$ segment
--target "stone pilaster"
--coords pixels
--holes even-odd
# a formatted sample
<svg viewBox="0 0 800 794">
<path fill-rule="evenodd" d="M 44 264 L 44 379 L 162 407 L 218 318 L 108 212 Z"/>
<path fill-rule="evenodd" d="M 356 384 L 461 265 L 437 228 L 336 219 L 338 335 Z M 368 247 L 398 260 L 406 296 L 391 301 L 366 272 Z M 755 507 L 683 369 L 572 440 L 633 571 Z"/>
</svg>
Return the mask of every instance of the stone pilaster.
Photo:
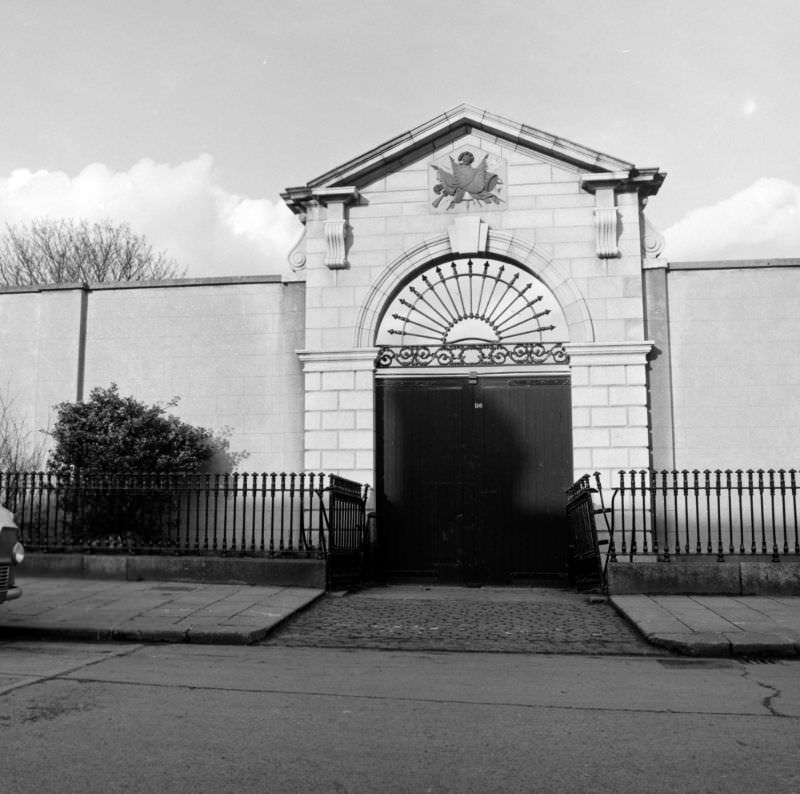
<svg viewBox="0 0 800 794">
<path fill-rule="evenodd" d="M 642 469 L 650 465 L 646 359 L 652 348 L 652 341 L 641 342 L 570 344 L 565 346 L 570 357 L 572 392 L 573 447 L 575 476 L 599 470 L 606 487 L 611 486 L 616 481 L 616 472 L 622 469 Z"/>
<path fill-rule="evenodd" d="M 374 484 L 375 445 L 374 367 L 377 349 L 363 349 L 328 351 L 302 351 L 298 354 L 303 364 L 305 387 L 304 425 L 305 439 L 304 465 L 306 470 L 333 473 L 361 482 Z"/>
</svg>

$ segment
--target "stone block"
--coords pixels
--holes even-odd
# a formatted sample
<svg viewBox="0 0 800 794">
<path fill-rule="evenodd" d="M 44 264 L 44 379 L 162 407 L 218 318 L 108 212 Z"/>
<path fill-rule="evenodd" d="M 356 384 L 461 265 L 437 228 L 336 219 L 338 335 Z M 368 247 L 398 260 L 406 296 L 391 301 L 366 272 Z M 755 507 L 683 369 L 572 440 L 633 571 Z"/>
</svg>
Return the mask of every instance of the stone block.
<svg viewBox="0 0 800 794">
<path fill-rule="evenodd" d="M 614 427 L 610 429 L 610 445 L 617 447 L 637 447 L 644 444 L 646 450 L 647 440 L 647 434 L 645 429 L 640 427 Z"/>
<path fill-rule="evenodd" d="M 628 416 L 627 409 L 623 407 L 591 407 L 591 424 L 594 426 L 625 426 L 627 422 Z"/>
<path fill-rule="evenodd" d="M 609 403 L 609 396 L 608 389 L 604 387 L 582 386 L 573 386 L 572 391 L 572 404 L 576 406 L 607 406 Z"/>
<path fill-rule="evenodd" d="M 624 318 L 638 318 L 642 316 L 643 312 L 643 304 L 641 298 L 635 297 L 636 298 L 616 297 L 606 299 L 606 307 L 609 317 Z"/>
<path fill-rule="evenodd" d="M 781 596 L 800 596 L 800 560 L 783 557 L 780 562 L 773 562 L 769 560 L 757 561 L 743 560 L 740 564 L 742 593 L 746 595 Z"/>
<path fill-rule="evenodd" d="M 86 578 L 95 579 L 124 579 L 126 576 L 126 557 L 123 555 L 83 555 L 83 574 Z"/>
<path fill-rule="evenodd" d="M 646 385 L 647 381 L 647 371 L 645 366 L 633 365 L 628 365 L 625 368 L 626 376 L 625 382 L 629 385 Z"/>
<path fill-rule="evenodd" d="M 24 579 L 26 575 L 35 576 L 78 577 L 84 576 L 83 555 L 77 554 L 41 553 L 27 552 L 22 567 L 16 573 L 17 577 Z"/>
<path fill-rule="evenodd" d="M 610 436 L 608 428 L 594 428 L 588 427 L 586 428 L 575 428 L 573 431 L 573 446 L 576 448 L 587 447 L 591 448 L 598 447 L 609 447 L 610 443 Z"/>
<path fill-rule="evenodd" d="M 517 185 L 527 183 L 534 184 L 547 183 L 552 181 L 552 170 L 550 165 L 542 163 L 532 164 L 517 164 L 509 163 L 508 168 L 508 178 L 509 182 Z M 577 181 L 574 176 L 573 174 L 573 180 Z"/>
<path fill-rule="evenodd" d="M 593 385 L 621 385 L 626 383 L 626 370 L 624 365 L 611 365 L 609 366 L 594 366 L 590 368 L 590 380 Z"/>
<path fill-rule="evenodd" d="M 304 454 L 304 470 L 309 471 L 319 471 L 322 467 L 322 453 L 318 450 L 306 450 Z"/>
<path fill-rule="evenodd" d="M 627 469 L 630 465 L 629 457 L 627 448 L 594 448 L 592 451 L 592 460 L 593 468 L 600 469 Z"/>
<path fill-rule="evenodd" d="M 322 418 L 323 412 L 317 411 L 307 411 L 304 415 L 304 429 L 308 431 L 311 430 L 320 430 L 322 427 Z"/>
<path fill-rule="evenodd" d="M 587 427 L 591 426 L 591 416 L 589 407 L 574 406 L 573 403 L 572 414 L 572 422 L 573 428 L 583 427 Z"/>
<path fill-rule="evenodd" d="M 339 391 L 352 389 L 355 384 L 355 376 L 353 372 L 345 370 L 340 372 L 322 372 L 322 387 L 323 391 Z"/>
<path fill-rule="evenodd" d="M 537 228 L 536 235 L 536 242 L 556 245 L 560 243 L 567 243 L 589 241 L 594 245 L 595 235 L 595 231 L 593 226 L 571 226 L 569 227 L 549 227 Z"/>
<path fill-rule="evenodd" d="M 374 383 L 374 377 L 371 362 L 369 366 L 370 368 L 355 372 L 355 389 L 371 395 Z"/>
<path fill-rule="evenodd" d="M 323 305 L 327 307 L 345 308 L 349 310 L 352 306 L 357 305 L 355 299 L 355 292 L 353 287 L 346 287 L 340 286 L 334 289 L 330 289 L 326 291 Z M 345 271 L 348 275 L 350 271 Z"/>
<path fill-rule="evenodd" d="M 428 184 L 428 172 L 423 169 L 406 169 L 391 174 L 386 177 L 386 190 L 390 191 L 417 190 L 427 190 Z"/>
<path fill-rule="evenodd" d="M 375 424 L 375 414 L 373 410 L 356 411 L 356 428 L 360 430 L 368 430 L 373 431 Z"/>
<path fill-rule="evenodd" d="M 323 450 L 321 467 L 325 470 L 335 473 L 340 473 L 345 470 L 355 469 L 355 451 L 347 450 L 335 449 L 337 450 Z"/>
<path fill-rule="evenodd" d="M 609 563 L 608 570 L 609 591 L 614 594 L 663 594 L 667 595 L 698 594 L 739 595 L 740 591 L 740 576 L 738 562 L 719 562 L 714 559 L 700 559 L 686 561 L 673 559 L 669 562 L 623 562 Z"/>
<path fill-rule="evenodd" d="M 622 341 L 628 341 L 626 335 L 626 327 L 624 319 L 597 319 L 595 325 L 596 341 L 600 342 L 615 343 Z M 603 305 L 600 314 L 604 317 L 608 317 L 606 303 L 602 301 Z M 596 316 L 595 302 L 591 302 L 590 309 L 591 313 Z"/>
<path fill-rule="evenodd" d="M 623 410 L 627 410 L 627 423 L 631 426 L 635 427 L 636 426 L 647 427 L 648 423 L 648 412 L 646 406 L 633 406 Z"/>
<path fill-rule="evenodd" d="M 595 200 L 592 195 L 585 193 L 573 193 L 560 193 L 540 195 L 536 197 L 537 206 L 544 208 L 560 209 L 565 208 L 584 208 L 593 209 L 595 205 Z"/>
<path fill-rule="evenodd" d="M 351 391 L 340 394 L 340 403 L 342 406 L 352 410 L 372 410 L 374 405 L 374 397 L 371 391 L 357 390 L 359 391 Z"/>
<path fill-rule="evenodd" d="M 646 405 L 647 399 L 646 388 L 643 386 L 611 386 L 609 389 L 609 404 L 616 405 L 642 406 Z"/>
<path fill-rule="evenodd" d="M 305 406 L 307 411 L 329 411 L 338 409 L 339 403 L 338 392 L 332 391 L 321 391 L 306 393 Z"/>
<path fill-rule="evenodd" d="M 395 190 L 381 194 L 377 193 L 370 196 L 369 199 L 372 204 L 390 203 L 395 204 L 413 203 L 416 204 L 427 204 L 429 200 L 428 192 L 427 188 L 419 190 Z M 384 233 L 383 230 L 378 232 L 377 227 L 371 227 L 369 233 L 372 234 L 379 234 Z"/>
<path fill-rule="evenodd" d="M 593 470 L 592 459 L 592 450 L 589 448 L 575 448 L 573 451 L 573 465 L 575 474 L 575 478 Z"/>
<path fill-rule="evenodd" d="M 577 207 L 579 208 L 560 209 L 556 209 L 554 213 L 554 222 L 556 226 L 568 227 L 569 226 L 585 226 L 593 224 L 593 216 L 592 209 L 588 207 Z"/>
<path fill-rule="evenodd" d="M 322 413 L 322 429 L 327 430 L 351 430 L 355 428 L 356 422 L 356 416 L 353 410 L 340 410 Z"/>
<path fill-rule="evenodd" d="M 572 386 L 588 386 L 590 381 L 590 369 L 587 367 L 575 367 L 571 369 L 570 376 Z"/>
<path fill-rule="evenodd" d="M 645 432 L 640 435 L 640 442 L 639 446 L 635 446 L 631 445 L 628 449 L 628 467 L 636 469 L 648 468 L 650 464 L 650 452 L 648 446 L 648 438 Z"/>
<path fill-rule="evenodd" d="M 507 229 L 519 229 L 523 230 L 530 229 L 541 229 L 553 227 L 553 211 L 549 210 L 509 210 L 502 214 L 502 228 Z"/>
<path fill-rule="evenodd" d="M 306 444 L 308 448 L 320 450 L 334 450 L 338 448 L 339 441 L 337 431 L 310 431 L 306 433 Z"/>
<path fill-rule="evenodd" d="M 355 430 L 348 430 L 339 432 L 339 442 L 340 448 L 346 449 L 359 450 L 373 449 L 374 445 L 374 435 L 371 431 Z"/>
</svg>

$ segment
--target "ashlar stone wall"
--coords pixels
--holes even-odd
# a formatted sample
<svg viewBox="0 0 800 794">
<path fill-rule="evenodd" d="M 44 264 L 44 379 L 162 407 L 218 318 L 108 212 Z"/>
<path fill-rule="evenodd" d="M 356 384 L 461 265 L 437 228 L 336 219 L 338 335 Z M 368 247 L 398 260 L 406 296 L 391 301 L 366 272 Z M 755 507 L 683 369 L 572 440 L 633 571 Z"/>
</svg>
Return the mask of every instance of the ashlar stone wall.
<svg viewBox="0 0 800 794">
<path fill-rule="evenodd" d="M 372 427 L 368 361 L 383 306 L 406 275 L 429 259 L 453 253 L 501 252 L 523 261 L 557 296 L 568 296 L 569 306 L 560 306 L 570 322 L 561 339 L 581 345 L 572 366 L 576 474 L 595 467 L 607 472 L 617 467 L 648 466 L 647 409 L 645 358 L 649 349 L 643 331 L 641 198 L 637 189 L 617 174 L 610 178 L 612 208 L 601 206 L 605 183 L 578 167 L 548 155 L 532 152 L 475 128 L 468 135 L 443 142 L 404 161 L 372 181 L 335 192 L 327 197 L 323 188 L 306 202 L 305 275 L 307 287 L 305 448 L 308 468 L 327 460 L 363 464 L 347 471 L 357 479 L 374 483 L 374 438 L 367 430 Z M 432 206 L 433 167 L 467 150 L 503 165 L 502 203 L 452 207 L 450 211 Z M 475 228 L 486 227 L 485 248 L 454 248 L 456 222 L 470 217 Z M 346 220 L 338 251 L 333 250 L 330 233 L 342 219 Z M 355 408 L 346 401 L 344 391 L 325 384 L 363 384 L 352 392 Z M 615 220 L 604 225 L 597 219 L 603 211 L 610 211 Z"/>
</svg>

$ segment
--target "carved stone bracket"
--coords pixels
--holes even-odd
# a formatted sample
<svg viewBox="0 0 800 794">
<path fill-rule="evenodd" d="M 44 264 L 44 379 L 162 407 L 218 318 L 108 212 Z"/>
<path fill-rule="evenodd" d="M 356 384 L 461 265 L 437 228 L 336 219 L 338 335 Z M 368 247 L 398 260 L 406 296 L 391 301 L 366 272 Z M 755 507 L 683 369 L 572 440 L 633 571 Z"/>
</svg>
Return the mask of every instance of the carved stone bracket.
<svg viewBox="0 0 800 794">
<path fill-rule="evenodd" d="M 601 188 L 595 192 L 596 206 L 594 213 L 594 221 L 596 236 L 596 254 L 600 259 L 614 258 L 620 256 L 620 250 L 618 244 L 620 233 L 620 217 L 616 205 L 616 197 L 613 188 Z"/>
<path fill-rule="evenodd" d="M 665 238 L 663 234 L 657 230 L 647 218 L 645 218 L 645 225 L 643 239 L 644 255 L 649 258 L 656 258 L 663 252 L 665 245 Z"/>
<path fill-rule="evenodd" d="M 347 249 L 349 226 L 347 222 L 347 206 L 359 198 L 359 193 L 356 187 L 345 187 L 341 188 L 329 188 L 312 190 L 313 197 L 322 205 L 327 207 L 327 218 L 323 224 L 323 232 L 326 245 L 325 265 L 332 270 L 348 268 Z"/>
<path fill-rule="evenodd" d="M 305 239 L 307 228 L 306 224 L 307 216 L 303 213 L 297 216 L 303 225 L 299 236 L 289 253 L 287 258 L 293 271 L 297 272 L 305 269 L 306 259 L 305 251 L 303 244 Z"/>
<path fill-rule="evenodd" d="M 616 208 L 598 208 L 594 210 L 594 221 L 596 236 L 596 253 L 599 258 L 603 259 L 619 257 L 621 252 L 618 245 L 619 233 L 619 214 Z"/>
<path fill-rule="evenodd" d="M 360 195 L 357 187 L 334 187 L 320 188 L 299 187 L 286 189 L 282 196 L 291 210 L 305 223 L 308 216 L 313 220 L 321 220 L 326 249 L 324 264 L 331 269 L 341 269 L 349 267 L 347 255 L 350 228 L 347 222 L 348 216 L 347 206 L 358 200 Z M 305 267 L 306 257 L 301 247 L 305 234 L 305 229 L 288 256 L 293 269 L 297 271 Z"/>
<path fill-rule="evenodd" d="M 596 173 L 584 175 L 581 179 L 581 187 L 595 196 L 594 222 L 596 234 L 596 255 L 602 259 L 613 258 L 621 256 L 619 244 L 622 228 L 621 216 L 618 211 L 616 197 L 621 192 L 637 192 L 642 203 L 650 195 L 656 194 L 666 175 L 655 169 L 633 169 L 629 171 Z"/>
<path fill-rule="evenodd" d="M 341 219 L 330 219 L 323 222 L 324 237 L 326 242 L 326 251 L 324 263 L 329 269 L 344 269 L 348 267 L 346 255 L 346 240 L 347 224 L 345 220 Z"/>
</svg>

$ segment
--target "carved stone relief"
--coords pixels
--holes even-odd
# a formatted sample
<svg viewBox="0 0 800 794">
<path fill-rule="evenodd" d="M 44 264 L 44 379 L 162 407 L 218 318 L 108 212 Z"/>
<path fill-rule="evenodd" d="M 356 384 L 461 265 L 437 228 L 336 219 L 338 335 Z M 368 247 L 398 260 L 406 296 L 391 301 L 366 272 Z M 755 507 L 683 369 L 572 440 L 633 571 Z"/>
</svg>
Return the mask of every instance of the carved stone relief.
<svg viewBox="0 0 800 794">
<path fill-rule="evenodd" d="M 477 208 L 495 205 L 499 210 L 505 207 L 504 191 L 505 185 L 505 161 L 473 147 L 462 147 L 455 153 L 438 159 L 431 163 L 430 181 L 431 199 L 431 206 L 434 211 L 450 211 L 459 210 L 473 211 Z"/>
</svg>

